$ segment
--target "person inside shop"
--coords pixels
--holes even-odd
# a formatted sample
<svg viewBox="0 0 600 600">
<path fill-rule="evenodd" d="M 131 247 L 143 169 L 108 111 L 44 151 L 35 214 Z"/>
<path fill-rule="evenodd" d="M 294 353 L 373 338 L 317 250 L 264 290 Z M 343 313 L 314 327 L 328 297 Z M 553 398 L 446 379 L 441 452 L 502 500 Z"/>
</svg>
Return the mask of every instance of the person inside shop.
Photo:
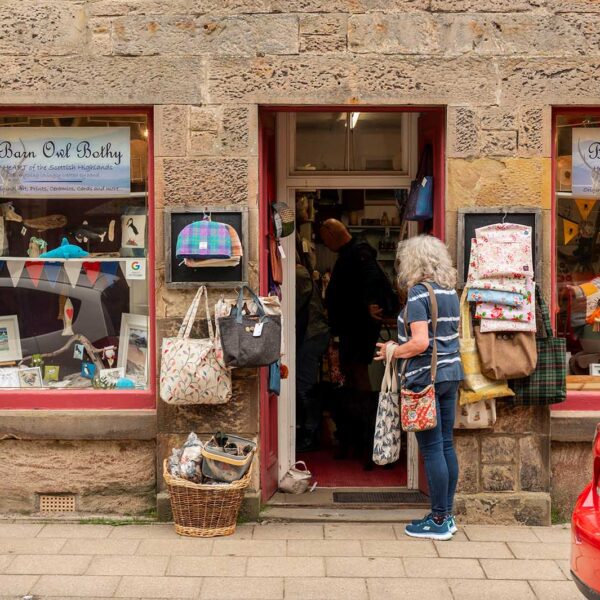
<svg viewBox="0 0 600 600">
<path fill-rule="evenodd" d="M 308 255 L 303 251 L 301 240 L 297 234 L 296 267 L 296 393 L 297 421 L 298 427 L 296 439 L 296 447 L 298 452 L 318 450 L 322 409 L 316 391 L 321 359 L 329 343 L 329 329 L 319 290 L 313 278 L 313 268 Z M 297 203 L 296 218 L 298 225 L 308 221 L 306 204 Z"/>
<path fill-rule="evenodd" d="M 453 440 L 453 431 L 458 390 L 463 373 L 459 349 L 459 328 L 460 305 L 455 289 L 457 276 L 445 244 L 435 237 L 423 235 L 400 242 L 397 253 L 398 286 L 408 289 L 407 305 L 398 316 L 398 342 L 379 343 L 377 360 L 385 360 L 387 344 L 394 344 L 394 358 L 403 360 L 402 370 L 406 389 L 417 392 L 423 390 L 435 380 L 437 423 L 435 428 L 415 433 L 419 448 L 424 460 L 430 494 L 431 512 L 424 517 L 406 526 L 405 531 L 408 536 L 441 540 L 449 540 L 456 531 L 453 508 L 459 468 Z M 429 293 L 423 282 L 428 282 L 433 289 L 437 310 L 436 336 L 433 340 L 432 305 Z M 437 361 L 432 365 L 434 344 L 437 348 Z"/>
<path fill-rule="evenodd" d="M 376 399 L 369 378 L 369 366 L 373 359 L 384 316 L 394 304 L 396 296 L 389 280 L 377 262 L 377 252 L 368 242 L 353 238 L 344 224 L 336 219 L 328 219 L 322 223 L 320 230 L 321 239 L 327 248 L 338 254 L 326 292 L 325 302 L 332 335 L 339 337 L 339 349 L 340 367 L 347 387 L 355 393 L 362 408 L 360 426 L 364 450 L 369 448 L 373 432 L 376 409 Z M 365 457 L 365 468 L 372 468 L 373 464 L 369 457 Z"/>
</svg>

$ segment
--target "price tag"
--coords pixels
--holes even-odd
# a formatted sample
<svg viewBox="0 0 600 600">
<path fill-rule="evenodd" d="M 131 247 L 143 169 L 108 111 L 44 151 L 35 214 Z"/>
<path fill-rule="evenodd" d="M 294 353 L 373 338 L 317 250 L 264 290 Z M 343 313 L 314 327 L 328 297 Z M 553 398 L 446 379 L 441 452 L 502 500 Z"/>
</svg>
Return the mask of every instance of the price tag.
<svg viewBox="0 0 600 600">
<path fill-rule="evenodd" d="M 278 251 L 282 259 L 286 259 L 286 256 L 283 248 L 281 244 L 279 244 L 278 247 Z"/>
<path fill-rule="evenodd" d="M 427 181 L 426 177 L 424 177 L 421 184 L 423 186 L 421 187 L 426 187 Z"/>
<path fill-rule="evenodd" d="M 263 322 L 258 322 L 255 326 L 253 332 L 253 337 L 260 337 L 262 333 L 263 326 Z"/>
<path fill-rule="evenodd" d="M 303 239 L 302 242 L 302 249 L 305 254 L 309 253 L 309 245 L 307 241 L 308 240 Z"/>
<path fill-rule="evenodd" d="M 27 229 L 24 225 L 21 230 L 21 235 L 24 236 L 25 236 L 27 232 Z"/>
</svg>

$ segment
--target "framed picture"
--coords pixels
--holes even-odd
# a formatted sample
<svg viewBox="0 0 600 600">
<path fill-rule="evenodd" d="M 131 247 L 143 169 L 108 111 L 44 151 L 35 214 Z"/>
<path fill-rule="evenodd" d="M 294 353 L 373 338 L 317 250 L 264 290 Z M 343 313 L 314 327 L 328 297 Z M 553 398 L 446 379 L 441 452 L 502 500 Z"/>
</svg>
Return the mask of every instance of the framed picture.
<svg viewBox="0 0 600 600">
<path fill-rule="evenodd" d="M 148 317 L 144 315 L 133 314 L 129 313 L 123 313 L 121 323 L 117 367 L 123 369 L 123 376 L 131 379 L 138 384 L 146 385 L 148 378 Z"/>
<path fill-rule="evenodd" d="M 0 363 L 21 360 L 22 358 L 20 335 L 17 315 L 8 315 L 6 316 L 0 316 Z"/>
<path fill-rule="evenodd" d="M 0 388 L 20 388 L 19 369 L 15 367 L 16 368 L 0 368 Z"/>
<path fill-rule="evenodd" d="M 589 372 L 591 376 L 599 376 L 600 374 L 600 363 L 591 363 L 589 366 Z"/>
<path fill-rule="evenodd" d="M 121 248 L 139 248 L 143 249 L 145 245 L 146 215 L 130 214 L 124 214 L 121 218 L 121 230 L 122 234 L 121 243 Z"/>
<path fill-rule="evenodd" d="M 29 367 L 31 368 L 19 369 L 18 372 L 18 376 L 21 388 L 39 388 L 43 387 L 43 381 L 41 369 L 40 367 Z"/>
<path fill-rule="evenodd" d="M 119 379 L 125 376 L 125 370 L 123 367 L 102 369 L 98 373 L 101 379 L 106 379 L 108 383 L 116 384 Z"/>
</svg>

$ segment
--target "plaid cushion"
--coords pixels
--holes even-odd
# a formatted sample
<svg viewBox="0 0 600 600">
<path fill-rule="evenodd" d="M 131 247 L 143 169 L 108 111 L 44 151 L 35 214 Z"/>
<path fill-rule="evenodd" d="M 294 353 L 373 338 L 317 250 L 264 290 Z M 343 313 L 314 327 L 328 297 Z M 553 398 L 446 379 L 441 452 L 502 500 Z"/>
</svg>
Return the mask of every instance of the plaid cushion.
<svg viewBox="0 0 600 600">
<path fill-rule="evenodd" d="M 194 222 L 184 227 L 178 236 L 176 247 L 176 258 L 230 258 L 232 254 L 232 245 L 230 232 L 226 224 L 205 220 Z"/>
<path fill-rule="evenodd" d="M 547 405 L 561 402 L 566 399 L 566 340 L 554 337 L 550 324 L 549 310 L 541 296 L 538 286 L 536 284 L 536 302 L 541 313 L 545 331 L 545 337 L 536 334 L 536 342 L 538 354 L 537 366 L 533 373 L 526 378 L 516 379 L 510 382 L 511 387 L 515 393 L 515 404 L 528 406 Z"/>
</svg>

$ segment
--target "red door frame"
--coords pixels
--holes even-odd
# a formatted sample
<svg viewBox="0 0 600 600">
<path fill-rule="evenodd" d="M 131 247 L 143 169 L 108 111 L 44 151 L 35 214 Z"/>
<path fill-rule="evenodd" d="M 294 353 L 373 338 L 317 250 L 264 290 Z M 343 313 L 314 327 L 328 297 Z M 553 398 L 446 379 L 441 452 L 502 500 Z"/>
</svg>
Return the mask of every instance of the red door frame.
<svg viewBox="0 0 600 600">
<path fill-rule="evenodd" d="M 551 313 L 554 326 L 557 312 L 557 279 L 556 246 L 557 212 L 556 201 L 556 175 L 557 153 L 557 129 L 556 124 L 558 116 L 564 116 L 581 114 L 586 116 L 590 115 L 600 117 L 600 107 L 575 106 L 552 108 L 552 119 L 551 178 L 551 254 L 550 261 L 551 267 L 550 271 L 551 283 Z M 591 391 L 568 391 L 566 402 L 550 406 L 552 411 L 574 410 L 583 411 L 595 411 L 600 410 L 599 393 Z"/>
<path fill-rule="evenodd" d="M 439 126 L 439 144 L 434 156 L 434 181 L 437 182 L 434 189 L 434 213 L 433 234 L 442 240 L 446 239 L 445 224 L 445 138 L 446 106 L 408 106 L 336 105 L 317 106 L 272 105 L 259 107 L 259 282 L 261 295 L 268 294 L 268 237 L 270 232 L 269 211 L 269 203 L 273 201 L 276 193 L 274 165 L 275 153 L 274 140 L 268 138 L 264 122 L 268 114 L 283 112 L 414 112 L 425 113 L 432 125 Z M 260 408 L 259 412 L 261 460 L 260 464 L 261 492 L 262 500 L 267 501 L 277 489 L 278 481 L 278 469 L 277 434 L 278 424 L 276 411 L 277 397 L 268 393 L 267 376 L 267 369 L 262 369 L 259 380 Z"/>
<path fill-rule="evenodd" d="M 106 391 L 93 389 L 79 390 L 64 390 L 0 391 L 0 409 L 19 409 L 23 410 L 38 409 L 48 410 L 111 409 L 156 409 L 156 334 L 154 325 L 155 321 L 155 246 L 154 181 L 153 106 L 118 107 L 86 105 L 79 106 L 0 106 L 0 115 L 27 115 L 55 117 L 60 116 L 102 116 L 143 115 L 147 117 L 148 129 L 148 233 L 147 272 L 149 295 L 148 299 L 149 313 L 149 388 L 145 390 Z"/>
</svg>

